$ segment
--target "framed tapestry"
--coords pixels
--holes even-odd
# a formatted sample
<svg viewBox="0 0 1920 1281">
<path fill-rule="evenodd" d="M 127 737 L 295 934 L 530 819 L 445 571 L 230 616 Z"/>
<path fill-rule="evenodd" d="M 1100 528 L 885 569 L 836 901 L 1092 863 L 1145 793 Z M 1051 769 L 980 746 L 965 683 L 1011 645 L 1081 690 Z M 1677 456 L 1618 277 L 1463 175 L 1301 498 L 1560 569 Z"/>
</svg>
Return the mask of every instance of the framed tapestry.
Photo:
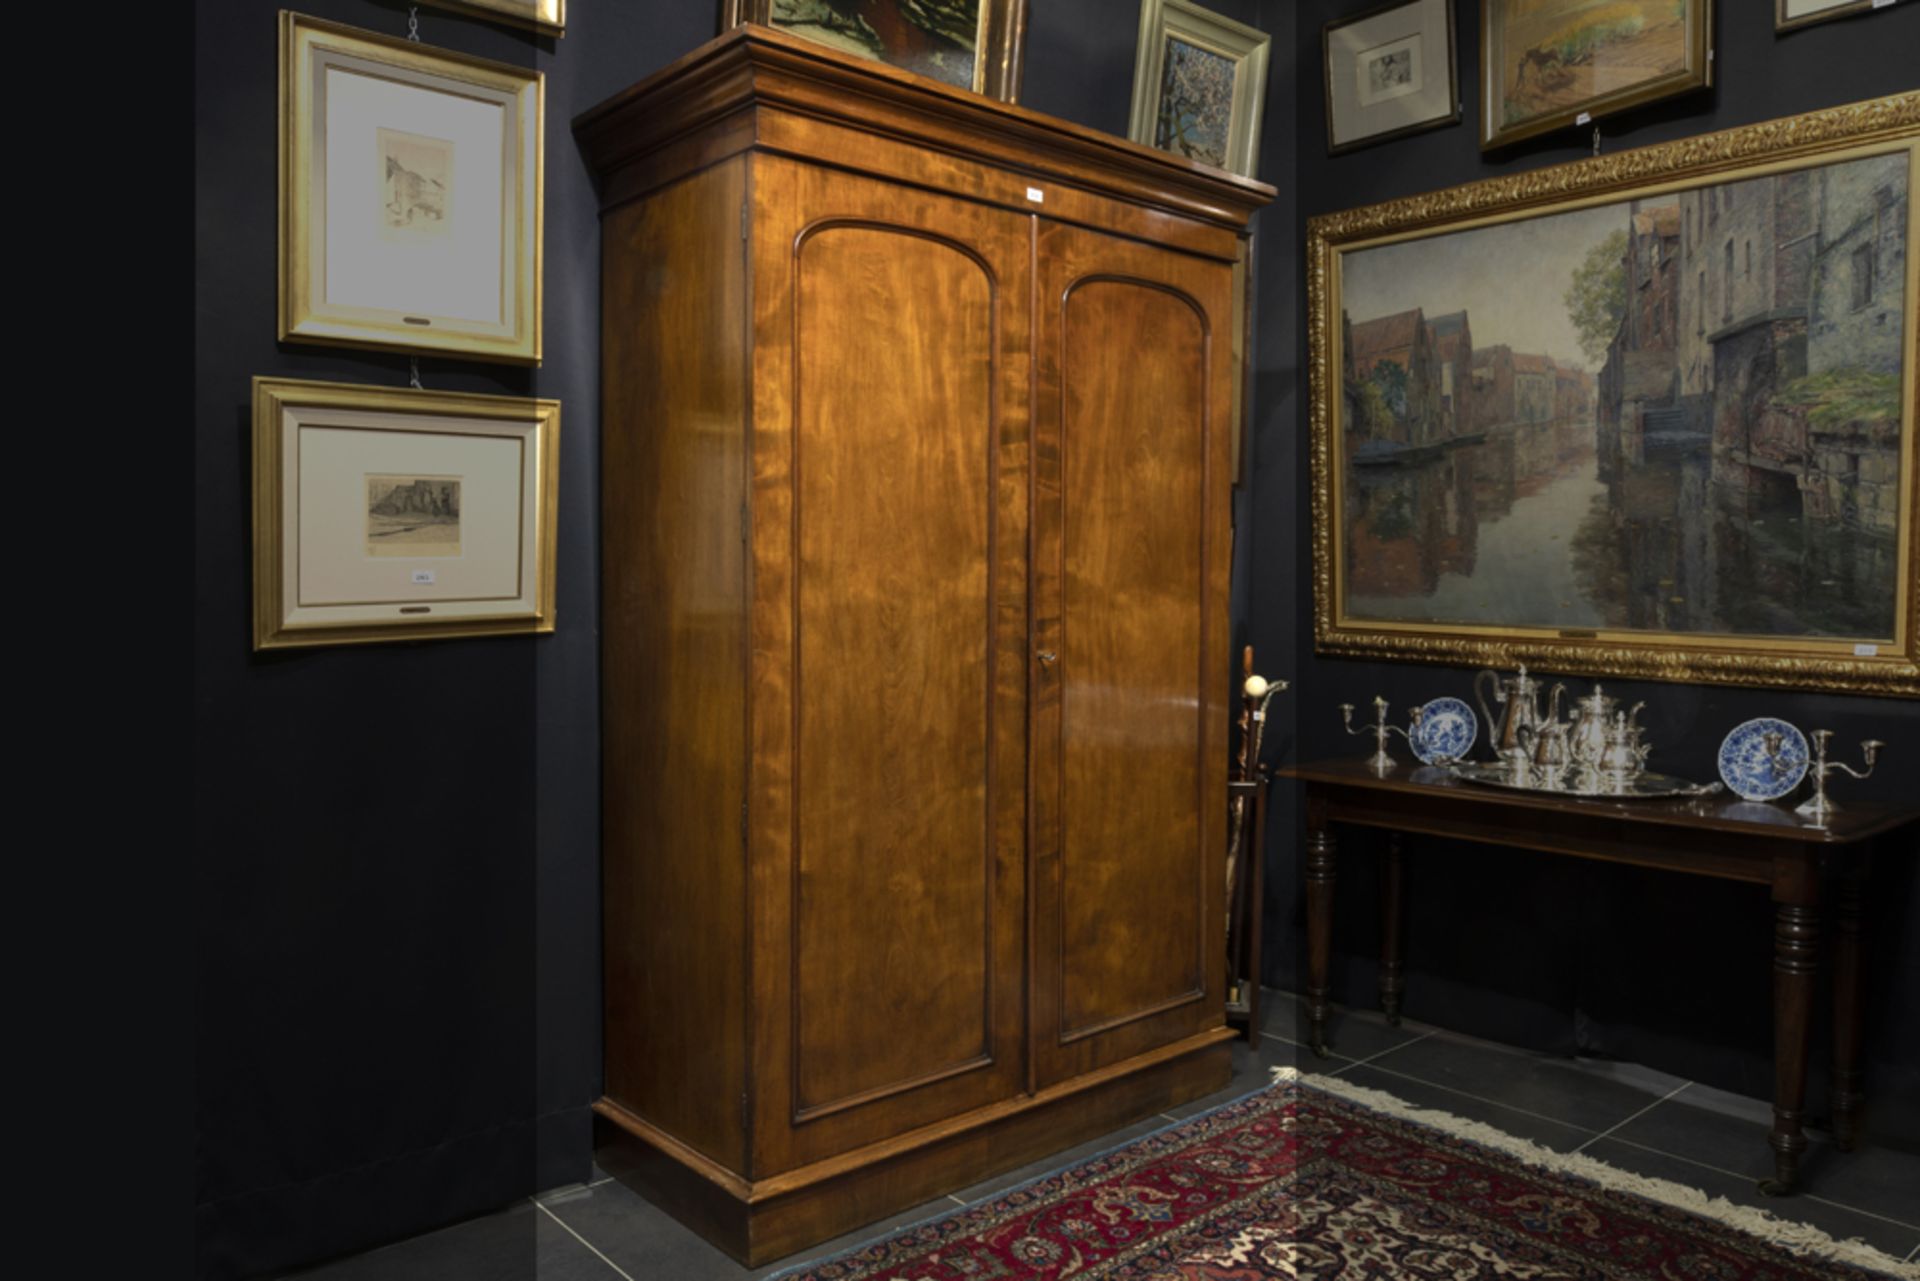
<svg viewBox="0 0 1920 1281">
<path fill-rule="evenodd" d="M 750 21 L 789 32 L 843 52 L 892 65 L 1006 102 L 1018 101 L 1029 0 L 767 0 L 722 0 L 722 30 Z"/>
<path fill-rule="evenodd" d="M 279 335 L 281 340 L 446 353 L 534 365 L 540 360 L 543 77 L 538 73 L 282 11 L 280 81 Z"/>
<path fill-rule="evenodd" d="M 1213 13 L 1187 0 L 1142 0 L 1129 132 L 1129 139 L 1252 178 L 1256 168 L 1271 38 L 1264 32 Z"/>
<path fill-rule="evenodd" d="M 1920 168 L 1920 91 L 1311 218 L 1308 249 L 1316 650 L 1326 654 L 1509 666 L 1519 661 L 1563 672 L 1920 696 L 1920 469 L 1916 465 L 1917 172 Z"/>
<path fill-rule="evenodd" d="M 556 514 L 559 408 L 557 401 L 256 377 L 253 384 L 254 645 L 256 649 L 553 631 Z"/>
<path fill-rule="evenodd" d="M 1712 85 L 1711 44 L 1712 0 L 1484 0 L 1481 10 L 1481 148 L 1485 150 Z"/>
<path fill-rule="evenodd" d="M 1326 100 L 1329 154 L 1334 154 L 1460 121 L 1461 109 L 1456 76 L 1453 0 L 1399 0 L 1373 10 L 1327 24 L 1323 29 L 1323 79 Z"/>
</svg>

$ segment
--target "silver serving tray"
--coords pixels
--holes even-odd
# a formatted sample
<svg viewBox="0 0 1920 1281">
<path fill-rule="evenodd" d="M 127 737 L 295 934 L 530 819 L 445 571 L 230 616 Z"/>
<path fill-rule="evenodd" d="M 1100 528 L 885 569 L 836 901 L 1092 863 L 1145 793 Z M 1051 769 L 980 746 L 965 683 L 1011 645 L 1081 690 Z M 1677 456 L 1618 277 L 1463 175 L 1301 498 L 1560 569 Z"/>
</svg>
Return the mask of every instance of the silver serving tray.
<svg viewBox="0 0 1920 1281">
<path fill-rule="evenodd" d="M 1604 779 L 1573 769 L 1562 770 L 1551 786 L 1538 780 L 1538 771 L 1532 771 L 1524 781 L 1516 778 L 1512 770 L 1505 765 L 1488 763 L 1455 763 L 1449 767 L 1452 776 L 1473 783 L 1558 796 L 1622 799 L 1649 799 L 1714 795 L 1724 790 L 1722 783 L 1695 784 L 1674 776 L 1648 772 L 1637 775 L 1621 787 L 1610 786 Z M 1589 778 L 1595 784 L 1590 787 L 1578 786 L 1576 779 Z"/>
</svg>

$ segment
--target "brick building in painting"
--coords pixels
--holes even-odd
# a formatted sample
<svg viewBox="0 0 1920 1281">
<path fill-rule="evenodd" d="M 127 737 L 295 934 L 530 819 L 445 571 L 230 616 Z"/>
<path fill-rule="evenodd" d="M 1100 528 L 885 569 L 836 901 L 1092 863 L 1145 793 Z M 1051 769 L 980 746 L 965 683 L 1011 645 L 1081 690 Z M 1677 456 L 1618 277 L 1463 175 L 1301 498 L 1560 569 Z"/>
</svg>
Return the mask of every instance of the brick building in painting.
<svg viewBox="0 0 1920 1281">
<path fill-rule="evenodd" d="M 1742 510 L 1796 508 L 1814 522 L 1888 534 L 1895 533 L 1900 408 L 1898 382 L 1903 339 L 1907 207 L 1905 155 L 1888 155 L 1710 187 L 1681 194 L 1682 278 L 1680 363 L 1683 391 L 1711 397 L 1713 488 L 1717 500 Z"/>
<path fill-rule="evenodd" d="M 1650 417 L 1659 431 L 1669 435 L 1706 434 L 1706 404 L 1702 398 L 1687 412 L 1682 389 L 1679 349 L 1681 321 L 1682 209 L 1677 202 L 1649 205 L 1635 200 L 1629 207 L 1628 237 L 1621 264 L 1626 303 L 1597 382 L 1598 444 L 1605 467 L 1615 458 L 1640 459 Z"/>
<path fill-rule="evenodd" d="M 1347 338 L 1356 380 L 1374 383 L 1386 398 L 1393 420 L 1385 437 L 1376 432 L 1373 438 L 1414 445 L 1434 443 L 1443 433 L 1440 384 L 1441 376 L 1432 336 L 1421 308 L 1352 324 Z"/>
<path fill-rule="evenodd" d="M 1557 383 L 1556 365 L 1550 358 L 1544 355 L 1514 352 L 1511 356 L 1514 393 L 1514 421 L 1529 423 L 1547 422 L 1554 418 Z"/>
<path fill-rule="evenodd" d="M 1793 409 L 1804 419 L 1811 462 L 1805 496 L 1809 516 L 1892 537 L 1898 533 L 1901 359 L 1912 338 L 1905 332 L 1909 202 L 1904 157 L 1891 154 L 1815 171 L 1820 238 L 1809 288 L 1806 389 L 1788 389 L 1786 399 L 1817 402 Z M 1843 400 L 1851 412 L 1837 410 Z"/>
<path fill-rule="evenodd" d="M 1474 431 L 1472 336 L 1468 313 L 1462 310 L 1433 318 L 1428 324 L 1429 336 L 1434 348 L 1440 376 L 1440 405 L 1442 417 L 1442 434 L 1448 436 L 1464 436 Z"/>
</svg>

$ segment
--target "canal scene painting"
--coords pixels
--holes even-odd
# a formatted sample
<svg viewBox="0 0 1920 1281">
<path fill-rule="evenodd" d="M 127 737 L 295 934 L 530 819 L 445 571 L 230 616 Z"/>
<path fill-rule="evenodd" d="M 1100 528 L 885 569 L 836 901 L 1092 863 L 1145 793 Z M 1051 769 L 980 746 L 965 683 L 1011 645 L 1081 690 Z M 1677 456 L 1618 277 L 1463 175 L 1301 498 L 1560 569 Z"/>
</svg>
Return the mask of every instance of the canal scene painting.
<svg viewBox="0 0 1920 1281">
<path fill-rule="evenodd" d="M 1338 341 L 1332 445 L 1340 518 L 1335 594 L 1341 626 L 1420 625 L 1543 630 L 1551 637 L 1639 631 L 1660 636 L 1852 641 L 1858 654 L 1901 637 L 1914 568 L 1908 561 L 1914 416 L 1905 376 L 1914 345 L 1909 242 L 1912 151 L 1903 149 L 1339 251 L 1329 322 Z"/>
</svg>

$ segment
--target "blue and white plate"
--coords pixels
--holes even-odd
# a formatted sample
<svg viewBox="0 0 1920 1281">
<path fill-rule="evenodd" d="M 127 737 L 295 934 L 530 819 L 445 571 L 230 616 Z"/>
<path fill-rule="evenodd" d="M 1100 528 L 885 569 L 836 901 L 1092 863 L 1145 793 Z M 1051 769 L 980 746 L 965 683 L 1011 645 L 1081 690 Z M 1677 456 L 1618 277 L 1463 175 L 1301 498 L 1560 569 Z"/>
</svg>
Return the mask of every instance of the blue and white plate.
<svg viewBox="0 0 1920 1281">
<path fill-rule="evenodd" d="M 1737 726 L 1724 739 L 1718 755 L 1719 774 L 1728 788 L 1744 800 L 1753 801 L 1775 800 L 1793 791 L 1805 777 L 1809 764 L 1809 747 L 1803 734 L 1791 724 L 1774 718 L 1756 718 Z M 1768 752 L 1767 739 L 1772 733 L 1781 736 L 1777 752 Z"/>
<path fill-rule="evenodd" d="M 1426 765 L 1443 764 L 1464 759 L 1475 743 L 1478 732 L 1477 718 L 1471 708 L 1459 698 L 1445 697 L 1428 702 L 1422 709 L 1417 727 L 1411 733 L 1410 742 L 1417 757 Z"/>
</svg>

